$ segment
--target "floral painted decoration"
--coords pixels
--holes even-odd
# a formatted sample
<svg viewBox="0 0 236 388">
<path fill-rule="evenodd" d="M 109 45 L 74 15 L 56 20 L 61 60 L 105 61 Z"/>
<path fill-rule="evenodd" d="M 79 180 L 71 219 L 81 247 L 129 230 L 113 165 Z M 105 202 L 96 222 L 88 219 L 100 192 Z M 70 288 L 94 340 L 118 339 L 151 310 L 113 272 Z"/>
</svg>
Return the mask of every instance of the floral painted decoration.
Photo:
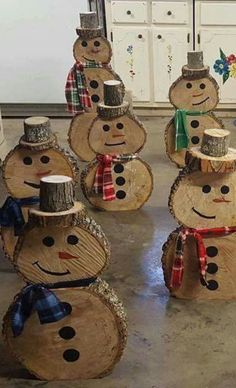
<svg viewBox="0 0 236 388">
<path fill-rule="evenodd" d="M 223 77 L 223 84 L 230 78 L 228 77 L 235 78 L 236 78 L 236 56 L 233 54 L 232 54 L 228 56 L 225 55 L 222 49 L 220 49 L 220 59 L 217 59 L 215 62 L 214 66 L 213 66 L 216 73 L 217 73 Z"/>
<path fill-rule="evenodd" d="M 130 56 L 130 59 L 125 62 L 129 65 L 130 68 L 129 73 L 130 73 L 130 77 L 133 79 L 135 75 L 134 69 L 133 65 L 134 67 L 133 51 L 133 47 L 134 46 L 130 45 L 127 47 L 127 51 Z"/>
</svg>

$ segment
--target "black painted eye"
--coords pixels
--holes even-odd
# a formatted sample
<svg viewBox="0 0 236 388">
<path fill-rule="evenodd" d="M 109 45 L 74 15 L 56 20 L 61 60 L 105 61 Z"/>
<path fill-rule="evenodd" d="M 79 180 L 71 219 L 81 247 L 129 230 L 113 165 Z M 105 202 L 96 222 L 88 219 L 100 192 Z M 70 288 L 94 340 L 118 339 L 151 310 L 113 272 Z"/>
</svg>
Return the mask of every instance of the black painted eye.
<svg viewBox="0 0 236 388">
<path fill-rule="evenodd" d="M 221 187 L 221 193 L 224 194 L 228 194 L 230 190 L 228 186 L 225 185 Z"/>
<path fill-rule="evenodd" d="M 203 83 L 201 83 L 200 86 L 201 89 L 205 89 L 206 87 L 207 86 Z"/>
<path fill-rule="evenodd" d="M 45 246 L 50 247 L 54 245 L 54 239 L 52 237 L 48 236 L 46 236 L 42 241 Z"/>
<path fill-rule="evenodd" d="M 123 129 L 124 125 L 121 123 L 117 123 L 116 127 L 119 129 Z"/>
<path fill-rule="evenodd" d="M 26 165 L 31 165 L 32 163 L 32 158 L 30 157 L 26 157 L 23 159 L 23 163 Z"/>
<path fill-rule="evenodd" d="M 211 190 L 211 186 L 207 185 L 204 185 L 202 188 L 203 193 L 209 193 Z"/>
<path fill-rule="evenodd" d="M 73 235 L 69 235 L 67 238 L 67 242 L 72 245 L 76 245 L 77 244 L 79 240 L 77 236 Z"/>
<path fill-rule="evenodd" d="M 49 162 L 50 158 L 49 157 L 44 155 L 44 157 L 43 155 L 40 159 L 41 162 L 45 164 Z"/>
<path fill-rule="evenodd" d="M 95 41 L 94 44 L 94 46 L 98 47 L 99 45 L 100 47 L 100 42 L 99 41 Z"/>
<path fill-rule="evenodd" d="M 191 83 L 187 83 L 186 86 L 189 90 L 190 89 L 192 88 L 192 84 Z"/>
<path fill-rule="evenodd" d="M 110 126 L 108 125 L 103 125 L 103 130 L 105 131 L 109 131 L 110 130 Z"/>
<path fill-rule="evenodd" d="M 86 41 L 82 41 L 81 44 L 84 48 L 85 47 L 87 46 L 87 42 Z"/>
</svg>

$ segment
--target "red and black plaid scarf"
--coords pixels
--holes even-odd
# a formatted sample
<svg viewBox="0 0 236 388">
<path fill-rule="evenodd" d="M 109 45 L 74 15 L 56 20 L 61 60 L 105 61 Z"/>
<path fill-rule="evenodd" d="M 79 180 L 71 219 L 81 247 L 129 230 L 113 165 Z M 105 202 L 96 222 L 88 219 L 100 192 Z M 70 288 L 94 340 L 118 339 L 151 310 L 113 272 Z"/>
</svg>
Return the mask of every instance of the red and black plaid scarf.
<svg viewBox="0 0 236 388">
<path fill-rule="evenodd" d="M 118 162 L 126 162 L 134 159 L 137 155 L 97 155 L 98 166 L 96 172 L 95 178 L 93 186 L 94 192 L 97 194 L 102 194 L 104 201 L 111 201 L 116 199 L 115 190 L 112 178 L 112 164 Z"/>
<path fill-rule="evenodd" d="M 200 277 L 205 280 L 206 274 L 207 262 L 206 253 L 206 249 L 204 244 L 203 239 L 207 237 L 224 236 L 236 232 L 236 227 L 220 227 L 222 228 L 200 229 L 186 228 L 182 229 L 179 233 L 176 241 L 175 258 L 174 263 L 172 267 L 170 286 L 172 288 L 177 288 L 181 286 L 184 272 L 184 247 L 186 242 L 187 236 L 192 236 L 195 238 L 197 245 L 197 249 L 199 261 L 200 273 Z"/>
</svg>

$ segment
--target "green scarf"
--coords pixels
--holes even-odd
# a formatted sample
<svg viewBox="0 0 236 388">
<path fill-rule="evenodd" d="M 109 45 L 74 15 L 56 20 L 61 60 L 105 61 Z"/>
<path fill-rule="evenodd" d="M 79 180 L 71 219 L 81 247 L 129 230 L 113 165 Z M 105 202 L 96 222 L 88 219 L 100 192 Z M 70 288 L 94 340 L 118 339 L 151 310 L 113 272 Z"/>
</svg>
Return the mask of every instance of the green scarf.
<svg viewBox="0 0 236 388">
<path fill-rule="evenodd" d="M 177 109 L 174 117 L 176 134 L 175 137 L 175 151 L 179 151 L 184 148 L 188 148 L 189 140 L 187 125 L 187 119 L 186 121 L 187 116 L 199 116 L 207 114 L 205 113 L 207 112 L 197 111 L 189 111 L 182 109 Z"/>
</svg>

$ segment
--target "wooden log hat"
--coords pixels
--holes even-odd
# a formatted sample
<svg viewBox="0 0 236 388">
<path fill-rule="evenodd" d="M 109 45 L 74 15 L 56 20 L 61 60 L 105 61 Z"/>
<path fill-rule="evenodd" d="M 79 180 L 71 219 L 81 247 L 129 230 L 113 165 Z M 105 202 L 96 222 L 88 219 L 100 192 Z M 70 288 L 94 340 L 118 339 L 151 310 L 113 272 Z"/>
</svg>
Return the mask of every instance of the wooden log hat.
<svg viewBox="0 0 236 388">
<path fill-rule="evenodd" d="M 203 172 L 214 172 L 225 173 L 232 172 L 236 170 L 236 149 L 229 148 L 230 140 L 230 132 L 227 130 L 220 129 L 206 129 L 204 132 L 201 145 L 200 147 L 193 147 L 188 150 L 186 154 L 186 165 L 192 170 L 199 170 Z"/>
<path fill-rule="evenodd" d="M 201 51 L 191 51 L 187 53 L 187 59 L 188 63 L 182 67 L 182 74 L 183 78 L 190 79 L 196 79 L 203 78 L 209 76 L 209 66 L 205 66 L 203 60 L 203 52 Z"/>
<path fill-rule="evenodd" d="M 97 108 L 97 112 L 99 117 L 107 119 L 112 119 L 124 115 L 128 111 L 129 107 L 129 103 L 123 100 L 123 96 L 124 92 L 122 83 L 117 80 L 109 80 L 104 82 L 104 101 L 98 104 Z"/>
<path fill-rule="evenodd" d="M 24 147 L 33 150 L 37 150 L 41 151 L 41 150 L 50 148 L 51 146 L 55 145 L 56 141 L 56 136 L 51 133 L 50 120 L 48 117 L 39 116 L 41 117 L 32 116 L 24 120 L 24 135 L 20 139 L 19 144 Z"/>
<path fill-rule="evenodd" d="M 97 14 L 96 12 L 87 12 L 85 13 L 80 13 L 80 27 L 75 29 L 77 30 L 76 31 L 78 36 L 84 39 L 89 39 L 99 37 L 103 35 L 101 26 L 99 26 Z"/>
</svg>

